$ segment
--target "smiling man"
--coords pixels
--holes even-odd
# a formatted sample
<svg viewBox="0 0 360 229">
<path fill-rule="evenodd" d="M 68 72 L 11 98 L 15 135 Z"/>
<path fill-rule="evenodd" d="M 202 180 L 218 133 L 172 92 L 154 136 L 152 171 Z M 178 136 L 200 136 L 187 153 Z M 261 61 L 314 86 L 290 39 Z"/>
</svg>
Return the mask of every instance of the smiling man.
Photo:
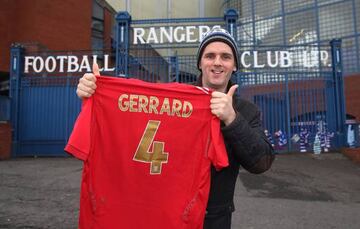
<svg viewBox="0 0 360 229">
<path fill-rule="evenodd" d="M 220 171 L 216 171 L 213 167 L 211 173 L 211 179 L 210 194 L 204 224 L 204 229 L 231 229 L 231 215 L 235 209 L 233 201 L 235 186 L 240 167 L 241 166 L 251 173 L 262 173 L 269 169 L 274 159 L 273 149 L 264 134 L 264 130 L 261 126 L 260 113 L 257 107 L 250 102 L 242 99 L 234 94 L 238 85 L 233 85 L 230 80 L 233 73 L 239 70 L 240 66 L 238 48 L 236 42 L 233 38 L 226 30 L 219 28 L 213 28 L 204 37 L 199 47 L 197 55 L 197 66 L 201 73 L 200 74 L 197 81 L 197 86 L 208 87 L 216 91 L 212 93 L 211 106 L 211 112 L 222 120 L 221 127 L 229 159 L 229 166 Z"/>
<path fill-rule="evenodd" d="M 273 150 L 265 135 L 261 125 L 260 112 L 254 104 L 238 97 L 235 93 L 238 85 L 233 85 L 230 79 L 233 73 L 239 70 L 240 66 L 238 50 L 236 42 L 233 38 L 226 30 L 215 27 L 206 34 L 200 44 L 197 54 L 197 66 L 200 72 L 196 85 L 206 87 L 213 89 L 210 105 L 212 114 L 217 116 L 221 121 L 221 130 L 224 140 L 229 161 L 229 166 L 218 172 L 213 166 L 211 169 L 211 177 L 210 192 L 204 222 L 204 229 L 230 229 L 232 213 L 235 209 L 233 201 L 235 187 L 240 167 L 241 166 L 249 172 L 257 174 L 262 173 L 269 169 L 274 159 Z M 93 68 L 93 73 L 87 73 L 80 79 L 77 90 L 77 95 L 81 98 L 86 98 L 91 96 L 96 90 L 96 75 L 100 75 L 97 65 L 95 64 Z"/>
</svg>

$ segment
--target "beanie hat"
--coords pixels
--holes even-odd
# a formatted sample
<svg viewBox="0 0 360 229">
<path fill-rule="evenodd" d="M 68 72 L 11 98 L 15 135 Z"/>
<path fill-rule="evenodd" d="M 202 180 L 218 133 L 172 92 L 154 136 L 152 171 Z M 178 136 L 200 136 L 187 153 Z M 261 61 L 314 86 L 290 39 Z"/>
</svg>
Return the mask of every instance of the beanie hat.
<svg viewBox="0 0 360 229">
<path fill-rule="evenodd" d="M 217 27 L 213 27 L 211 30 L 206 33 L 205 34 L 199 46 L 197 54 L 197 67 L 200 71 L 200 62 L 203 52 L 208 44 L 217 41 L 223 42 L 230 46 L 232 50 L 234 56 L 236 69 L 239 70 L 240 65 L 239 64 L 239 58 L 237 45 L 235 40 L 231 35 L 231 34 L 224 29 Z"/>
</svg>

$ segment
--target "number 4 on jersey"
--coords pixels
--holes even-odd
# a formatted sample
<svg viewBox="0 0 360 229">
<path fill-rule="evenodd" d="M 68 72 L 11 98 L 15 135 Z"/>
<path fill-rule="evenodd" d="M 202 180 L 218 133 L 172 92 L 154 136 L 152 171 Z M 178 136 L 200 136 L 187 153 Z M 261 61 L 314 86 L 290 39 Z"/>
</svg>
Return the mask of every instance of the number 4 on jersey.
<svg viewBox="0 0 360 229">
<path fill-rule="evenodd" d="M 150 168 L 150 174 L 161 174 L 162 163 L 168 163 L 168 153 L 164 152 L 164 148 L 165 142 L 154 141 L 154 139 L 160 124 L 160 121 L 153 120 L 149 120 L 147 124 L 146 128 L 141 139 L 134 156 L 133 160 L 140 162 L 147 163 L 151 163 Z M 149 151 L 152 143 L 153 143 L 152 152 Z"/>
</svg>

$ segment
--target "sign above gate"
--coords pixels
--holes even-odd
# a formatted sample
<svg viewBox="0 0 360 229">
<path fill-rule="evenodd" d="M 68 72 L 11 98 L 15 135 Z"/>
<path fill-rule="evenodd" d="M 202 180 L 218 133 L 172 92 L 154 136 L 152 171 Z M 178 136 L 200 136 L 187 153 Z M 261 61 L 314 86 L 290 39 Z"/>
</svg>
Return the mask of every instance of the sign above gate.
<svg viewBox="0 0 360 229">
<path fill-rule="evenodd" d="M 133 44 L 152 44 L 175 43 L 189 43 L 200 42 L 204 34 L 211 29 L 209 26 L 203 25 L 198 26 L 180 26 L 172 27 L 174 26 L 164 27 L 149 27 L 145 28 L 135 27 L 132 29 L 134 30 L 133 37 Z M 216 25 L 212 27 L 221 27 L 220 25 Z"/>
<path fill-rule="evenodd" d="M 86 72 L 92 72 L 91 67 L 93 62 L 97 62 L 98 58 L 98 55 L 91 55 L 93 56 L 85 55 L 80 56 L 70 55 L 60 55 L 58 56 L 48 56 L 44 58 L 43 56 L 25 56 L 24 67 L 24 73 L 34 72 L 36 73 L 45 72 L 49 73 L 56 72 L 62 73 L 67 72 L 65 73 Z M 115 71 L 115 68 L 109 66 L 109 55 L 103 55 L 103 68 L 100 69 L 100 71 L 110 72 Z"/>
<path fill-rule="evenodd" d="M 310 68 L 316 68 L 321 66 L 330 67 L 330 57 L 328 51 L 324 50 L 319 51 L 311 50 L 292 51 L 282 50 L 280 51 L 244 51 L 240 52 L 240 62 L 244 69 L 269 69 L 282 68 L 284 69 L 293 67 Z M 114 72 L 115 68 L 111 60 L 111 56 L 107 54 L 103 55 L 82 55 L 80 56 L 74 55 L 42 56 L 24 56 L 24 73 L 44 73 L 42 72 L 52 73 L 57 72 L 62 73 L 91 72 L 91 67 L 93 62 L 97 62 L 101 58 L 102 67 L 99 71 L 110 72 Z"/>
</svg>

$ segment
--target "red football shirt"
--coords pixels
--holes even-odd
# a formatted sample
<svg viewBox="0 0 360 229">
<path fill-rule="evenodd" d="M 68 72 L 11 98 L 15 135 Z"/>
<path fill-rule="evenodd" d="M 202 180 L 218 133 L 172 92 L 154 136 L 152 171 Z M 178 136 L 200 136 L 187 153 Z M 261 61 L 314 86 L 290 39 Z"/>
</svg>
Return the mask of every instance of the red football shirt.
<svg viewBox="0 0 360 229">
<path fill-rule="evenodd" d="M 212 115 L 209 107 L 211 95 L 207 89 L 178 83 L 162 84 L 147 83 L 139 80 L 108 77 L 97 77 L 97 91 L 90 99 L 85 100 L 65 150 L 84 161 L 81 190 L 79 228 L 102 228 L 167 229 L 202 228 L 208 198 L 210 182 L 210 163 L 219 169 L 228 166 L 228 160 L 221 133 L 219 119 Z"/>
</svg>

